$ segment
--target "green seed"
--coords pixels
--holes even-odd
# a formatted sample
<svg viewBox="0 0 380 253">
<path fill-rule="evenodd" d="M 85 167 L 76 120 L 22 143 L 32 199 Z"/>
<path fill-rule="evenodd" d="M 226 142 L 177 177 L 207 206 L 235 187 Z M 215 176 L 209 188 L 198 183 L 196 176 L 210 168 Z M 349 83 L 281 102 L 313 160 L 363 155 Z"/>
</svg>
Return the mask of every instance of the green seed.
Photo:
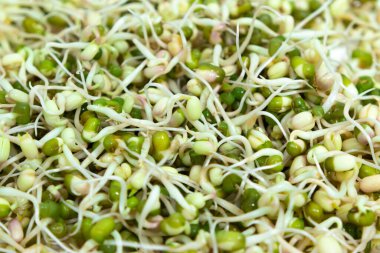
<svg viewBox="0 0 380 253">
<path fill-rule="evenodd" d="M 258 158 L 254 161 L 260 166 L 264 166 L 265 165 L 268 158 L 268 156 L 263 156 Z"/>
<path fill-rule="evenodd" d="M 300 9 L 294 8 L 292 14 L 295 20 L 299 21 L 305 19 L 309 14 L 310 16 L 310 10 L 306 9 Z"/>
<path fill-rule="evenodd" d="M 242 0 L 244 1 L 240 1 L 238 7 L 238 12 L 239 16 L 241 16 L 248 13 L 252 10 L 252 6 L 250 2 L 246 0 Z"/>
<path fill-rule="evenodd" d="M 199 66 L 199 62 L 201 55 L 201 54 L 200 50 L 196 49 L 192 49 L 190 56 L 190 57 L 187 58 L 185 63 L 187 67 L 188 67 L 193 70 L 197 68 Z"/>
<path fill-rule="evenodd" d="M 270 56 L 274 55 L 278 50 L 281 46 L 285 39 L 283 36 L 279 36 L 274 38 L 269 41 L 268 50 Z"/>
<path fill-rule="evenodd" d="M 163 28 L 161 23 L 156 23 L 158 24 L 153 24 L 153 28 L 156 34 L 159 36 L 163 33 Z M 138 28 L 136 32 L 140 37 L 144 37 L 143 27 L 141 26 L 139 27 Z M 151 27 L 148 25 L 146 26 L 145 27 L 147 35 L 147 36 L 151 36 L 152 34 Z"/>
<path fill-rule="evenodd" d="M 290 156 L 291 155 L 293 157 L 297 156 L 303 153 L 304 149 L 303 151 L 302 147 L 295 142 L 293 141 L 291 141 L 287 143 L 286 150 Z"/>
<path fill-rule="evenodd" d="M 76 212 L 62 202 L 59 204 L 60 210 L 59 208 L 60 217 L 62 217 L 64 219 L 71 219 L 76 217 L 77 216 Z M 69 201 L 71 205 L 75 205 L 75 202 L 71 200 L 67 200 L 68 203 Z"/>
<path fill-rule="evenodd" d="M 264 38 L 265 40 L 265 35 L 262 31 L 258 29 L 254 29 L 250 42 L 253 45 L 261 45 L 263 40 Z"/>
<path fill-rule="evenodd" d="M 352 83 L 351 81 L 346 75 L 342 74 L 341 75 L 343 84 L 347 87 L 348 86 Z"/>
<path fill-rule="evenodd" d="M 103 140 L 103 145 L 106 151 L 111 153 L 115 152 L 115 151 L 118 147 L 118 137 L 115 135 L 114 135 L 110 134 L 112 135 L 107 135 Z"/>
<path fill-rule="evenodd" d="M 156 23 L 158 24 L 154 24 L 153 27 L 155 32 L 159 37 L 163 32 L 163 27 L 161 23 Z"/>
<path fill-rule="evenodd" d="M 190 232 L 189 236 L 192 238 L 195 238 L 200 230 L 201 228 L 200 224 L 196 223 L 197 224 L 190 224 Z"/>
<path fill-rule="evenodd" d="M 45 143 L 42 148 L 42 152 L 47 156 L 53 156 L 57 155 L 62 152 L 62 144 L 63 144 L 62 140 L 61 140 L 57 138 L 53 138 Z"/>
<path fill-rule="evenodd" d="M 356 87 L 359 93 L 362 93 L 370 89 L 374 88 L 375 84 L 373 80 L 370 76 L 361 76 L 357 82 L 356 85 Z"/>
<path fill-rule="evenodd" d="M 312 12 L 320 8 L 322 4 L 320 0 L 310 0 L 309 3 L 310 12 L 311 10 Z"/>
<path fill-rule="evenodd" d="M 375 175 L 380 173 L 377 169 L 364 164 L 362 164 L 362 166 L 360 168 L 359 172 L 359 176 L 360 178 L 364 178 L 370 176 Z"/>
<path fill-rule="evenodd" d="M 240 103 L 243 103 L 243 105 L 241 109 L 241 112 L 246 112 L 247 108 L 247 104 L 242 102 L 236 101 L 235 99 L 235 101 L 232 105 L 232 107 L 231 105 L 232 110 L 236 110 L 240 107 Z"/>
<path fill-rule="evenodd" d="M 324 116 L 324 110 L 322 106 L 315 106 L 312 108 L 312 112 L 313 116 L 318 117 L 316 118 L 320 118 Z"/>
<path fill-rule="evenodd" d="M 93 105 L 104 106 L 106 106 L 108 101 L 108 99 L 104 98 L 100 98 L 96 99 L 93 103 Z"/>
<path fill-rule="evenodd" d="M 242 61 L 240 62 L 239 60 L 237 63 L 238 68 L 241 69 L 244 67 L 242 66 L 249 67 L 250 61 L 249 57 L 245 56 L 242 56 Z"/>
<path fill-rule="evenodd" d="M 40 217 L 41 219 L 46 218 L 52 218 L 56 220 L 58 220 L 58 219 L 60 215 L 60 205 L 54 201 L 48 200 L 49 201 L 41 202 L 40 207 Z"/>
<path fill-rule="evenodd" d="M 101 122 L 100 121 L 98 118 L 89 118 L 86 122 L 84 126 L 84 130 L 92 132 L 98 132 L 100 127 Z"/>
<path fill-rule="evenodd" d="M 13 107 L 13 114 L 14 112 L 17 116 L 16 117 L 16 123 L 21 125 L 29 123 L 31 121 L 30 112 L 30 108 L 29 104 L 25 103 L 18 102 L 15 105 L 14 109 Z"/>
<path fill-rule="evenodd" d="M 27 93 L 27 90 L 22 86 L 20 82 L 16 81 L 18 82 L 16 82 L 12 85 L 13 87 L 14 88 L 22 91 L 26 93 Z"/>
<path fill-rule="evenodd" d="M 119 99 L 114 99 L 107 101 L 107 102 L 106 106 L 111 108 L 117 112 L 117 113 L 121 113 L 123 108 L 123 105 L 124 101 L 120 101 Z"/>
<path fill-rule="evenodd" d="M 279 112 L 282 108 L 282 97 L 276 97 L 274 98 L 273 98 L 270 102 L 267 107 L 267 110 L 271 112 Z"/>
<path fill-rule="evenodd" d="M 222 186 L 222 188 L 223 192 L 229 194 L 237 190 L 237 187 L 240 186 L 240 185 L 242 181 L 241 177 L 235 174 L 231 174 L 227 176 L 223 179 Z"/>
<path fill-rule="evenodd" d="M 0 198 L 0 219 L 3 218 L 7 217 L 11 212 L 10 204 L 9 203 L 6 199 L 2 198 Z"/>
<path fill-rule="evenodd" d="M 265 141 L 264 143 L 260 145 L 257 149 L 258 150 L 266 148 L 271 148 L 273 145 L 271 141 Z"/>
<path fill-rule="evenodd" d="M 45 28 L 37 21 L 31 18 L 28 17 L 24 19 L 22 24 L 24 29 L 27 33 L 30 33 L 42 35 L 45 33 Z"/>
<path fill-rule="evenodd" d="M 313 64 L 307 63 L 303 65 L 303 71 L 305 78 L 310 79 L 314 77 L 315 73 L 315 68 Z"/>
<path fill-rule="evenodd" d="M 64 237 L 67 233 L 67 228 L 66 224 L 62 221 L 58 221 L 48 225 L 49 230 L 57 237 L 60 238 Z"/>
<path fill-rule="evenodd" d="M 321 206 L 320 206 L 316 203 L 313 201 L 311 201 L 305 206 L 304 211 L 307 217 L 308 217 L 313 220 L 317 222 L 321 222 L 323 220 L 324 216 L 324 212 Z"/>
<path fill-rule="evenodd" d="M 329 171 L 332 172 L 334 172 L 334 158 L 332 157 L 330 157 L 326 159 L 324 163 L 324 168 Z"/>
<path fill-rule="evenodd" d="M 345 121 L 346 119 L 343 112 L 344 110 L 344 104 L 340 103 L 336 103 L 328 112 L 327 111 L 323 117 L 323 118 L 330 123 L 335 123 Z"/>
<path fill-rule="evenodd" d="M 270 102 L 267 107 L 267 110 L 270 112 L 278 113 L 282 113 L 287 111 L 291 109 L 292 105 L 292 99 L 289 97 L 275 96 Z"/>
<path fill-rule="evenodd" d="M 90 233 L 92 226 L 92 219 L 88 218 L 84 218 L 81 225 L 81 232 L 83 236 L 85 239 L 89 239 L 90 237 Z"/>
<path fill-rule="evenodd" d="M 267 87 L 264 87 L 260 88 L 260 93 L 266 98 L 267 98 L 272 94 L 271 90 Z"/>
<path fill-rule="evenodd" d="M 299 229 L 303 230 L 301 229 L 304 229 L 304 220 L 301 218 L 293 218 L 293 219 L 289 225 L 289 228 Z"/>
<path fill-rule="evenodd" d="M 345 223 L 343 226 L 344 230 L 348 233 L 355 239 L 359 239 L 361 236 L 361 234 L 360 227 L 357 226 L 353 224 L 349 223 Z"/>
<path fill-rule="evenodd" d="M 48 17 L 47 20 L 49 24 L 62 28 L 67 26 L 67 24 L 65 20 L 64 19 L 57 15 L 52 15 Z"/>
<path fill-rule="evenodd" d="M 131 208 L 132 209 L 136 208 L 139 204 L 139 202 L 140 202 L 138 198 L 134 196 L 133 196 L 129 198 L 128 197 L 127 203 L 127 207 Z"/>
<path fill-rule="evenodd" d="M 102 243 L 111 233 L 115 228 L 115 222 L 113 217 L 107 217 L 95 223 L 92 227 L 90 231 L 90 238 L 94 240 L 99 243 Z"/>
<path fill-rule="evenodd" d="M 169 135 L 167 131 L 158 131 L 153 134 L 152 139 L 154 149 L 159 152 L 162 151 L 167 150 L 170 146 L 170 140 Z"/>
<path fill-rule="evenodd" d="M 379 241 L 377 240 L 373 240 L 369 241 L 366 245 L 365 250 L 364 248 L 364 253 L 370 253 L 372 252 L 372 248 L 377 249 L 378 249 L 379 243 Z M 361 2 L 370 1 L 372 0 L 361 0 Z"/>
<path fill-rule="evenodd" d="M 99 250 L 104 253 L 115 253 L 117 249 L 115 245 L 105 244 L 103 244 L 99 246 Z"/>
<path fill-rule="evenodd" d="M 233 87 L 233 85 L 228 83 L 223 83 L 221 87 L 222 92 L 223 91 L 227 91 L 228 92 L 232 91 Z M 231 77 L 230 75 L 230 80 L 235 81 L 238 79 L 238 75 L 234 74 Z"/>
<path fill-rule="evenodd" d="M 122 107 L 123 107 L 125 101 L 124 100 L 122 97 L 116 97 L 114 98 L 110 101 L 117 103 Z"/>
<path fill-rule="evenodd" d="M 225 121 L 221 121 L 218 126 L 218 130 L 224 135 L 227 136 L 228 134 L 228 129 L 229 131 L 228 125 Z"/>
<path fill-rule="evenodd" d="M 257 19 L 264 23 L 264 24 L 270 28 L 271 28 L 275 25 L 272 18 L 269 14 L 265 13 L 264 14 L 260 14 Z"/>
<path fill-rule="evenodd" d="M 56 63 L 53 60 L 45 59 L 38 65 L 38 67 L 41 73 L 46 76 L 53 76 L 51 75 L 55 74 Z"/>
<path fill-rule="evenodd" d="M 142 119 L 142 110 L 137 108 L 132 108 L 131 113 L 130 111 L 130 116 L 133 118 L 138 119 Z"/>
<path fill-rule="evenodd" d="M 161 221 L 160 226 L 161 231 L 170 236 L 181 234 L 184 230 L 185 228 L 186 220 L 181 213 L 173 213 L 168 217 Z"/>
<path fill-rule="evenodd" d="M 120 234 L 122 239 L 128 241 L 134 242 L 138 242 L 138 239 L 136 235 L 127 230 L 123 230 Z"/>
<path fill-rule="evenodd" d="M 99 47 L 98 51 L 93 58 L 95 60 L 99 60 L 101 57 L 103 53 L 103 50 Z"/>
<path fill-rule="evenodd" d="M 66 63 L 63 65 L 70 71 L 74 71 L 74 67 L 75 68 L 77 63 L 76 62 L 76 61 L 72 55 L 68 55 L 68 57 Z M 83 73 L 86 74 L 86 72 Z"/>
<path fill-rule="evenodd" d="M 1 90 L 0 91 L 0 104 L 6 104 L 7 103 L 6 98 L 7 93 L 5 91 Z"/>
<path fill-rule="evenodd" d="M 141 153 L 142 146 L 144 141 L 144 137 L 140 136 L 136 137 L 132 137 L 128 140 L 127 145 L 128 148 L 132 151 L 137 153 Z"/>
<path fill-rule="evenodd" d="M 252 188 L 249 188 L 245 190 L 242 196 L 241 209 L 246 213 L 257 209 L 258 207 L 257 203 L 261 195 L 260 194 L 257 190 Z"/>
<path fill-rule="evenodd" d="M 372 95 L 379 96 L 380 96 L 380 89 L 378 88 L 374 88 L 376 89 L 372 90 L 370 94 Z"/>
<path fill-rule="evenodd" d="M 191 161 L 192 165 L 203 165 L 203 164 L 205 160 L 205 156 L 203 155 L 198 154 L 193 150 L 192 149 L 189 153 L 189 154 Z"/>
<path fill-rule="evenodd" d="M 121 184 L 117 181 L 112 181 L 110 184 L 109 192 L 109 196 L 111 200 L 112 201 L 117 202 L 115 201 L 119 201 L 120 197 L 121 188 Z"/>
<path fill-rule="evenodd" d="M 216 238 L 218 246 L 218 248 L 224 251 L 236 251 L 240 250 L 245 249 L 246 244 L 246 240 L 244 235 L 241 233 L 237 231 L 228 231 L 222 230 L 216 232 Z"/>
<path fill-rule="evenodd" d="M 352 52 L 352 58 L 355 58 L 359 60 L 359 66 L 362 68 L 369 68 L 371 67 L 373 63 L 373 59 L 371 53 L 363 50 L 361 49 L 357 49 Z"/>
<path fill-rule="evenodd" d="M 367 210 L 363 212 L 358 211 L 355 207 L 354 209 L 351 209 L 347 216 L 347 218 L 349 222 L 358 226 L 369 226 L 373 224 L 376 220 L 376 214 L 371 210 Z"/>
<path fill-rule="evenodd" d="M 121 232 L 120 235 L 122 239 L 122 240 L 130 242 L 134 242 L 138 243 L 139 241 L 136 235 L 135 235 L 129 231 L 127 230 L 125 230 Z M 128 253 L 129 252 L 135 251 L 136 250 L 132 250 L 132 247 L 126 247 Z"/>
<path fill-rule="evenodd" d="M 321 105 L 322 101 L 323 100 L 321 96 L 320 96 L 314 91 L 309 91 L 311 92 L 306 92 L 304 95 L 305 99 L 316 105 Z"/>
<path fill-rule="evenodd" d="M 94 118 L 89 118 L 86 122 L 83 129 L 82 135 L 84 139 L 88 141 L 97 134 L 100 128 L 101 122 L 98 118 L 92 117 Z"/>
<path fill-rule="evenodd" d="M 127 144 L 129 139 L 133 137 L 135 137 L 135 135 L 131 133 L 127 132 L 126 133 L 122 133 L 121 135 L 121 139 L 123 140 L 125 144 Z"/>
<path fill-rule="evenodd" d="M 227 142 L 228 143 L 222 144 L 219 148 L 219 153 L 223 155 L 225 155 L 231 157 L 239 156 L 241 153 L 241 151 L 239 149 Z"/>
<path fill-rule="evenodd" d="M 290 59 L 296 56 L 301 56 L 301 53 L 299 49 L 297 48 L 293 49 L 293 50 L 288 52 L 287 55 Z"/>
<path fill-rule="evenodd" d="M 203 110 L 202 113 L 203 115 L 209 123 L 213 124 L 215 123 L 215 119 L 209 110 L 207 108 Z"/>
<path fill-rule="evenodd" d="M 309 63 L 303 58 L 299 56 L 295 56 L 291 58 L 291 66 L 298 76 L 303 77 L 301 78 L 311 79 L 314 77 L 315 71 L 314 65 Z"/>
<path fill-rule="evenodd" d="M 111 64 L 113 65 L 110 65 L 108 69 L 111 74 L 116 77 L 121 77 L 122 75 L 123 70 L 122 69 L 119 65 L 115 64 Z"/>
<path fill-rule="evenodd" d="M 273 155 L 275 156 L 270 156 L 266 161 L 266 165 L 272 165 L 279 164 L 273 168 L 269 169 L 270 170 L 265 170 L 265 172 L 272 173 L 281 172 L 284 167 L 283 163 L 283 159 L 282 157 L 278 155 Z"/>
<path fill-rule="evenodd" d="M 273 127 L 277 125 L 276 121 L 270 117 L 264 116 L 265 123 L 266 123 L 273 128 Z M 279 117 L 279 115 L 275 113 L 272 113 L 273 116 L 279 120 L 280 120 Z"/>
<path fill-rule="evenodd" d="M 232 93 L 222 93 L 220 96 L 220 101 L 228 106 L 232 105 L 234 103 L 235 99 L 235 98 Z"/>
<path fill-rule="evenodd" d="M 144 30 L 143 26 L 140 26 L 138 27 L 136 32 L 139 37 L 143 38 L 144 36 Z M 147 36 L 150 36 L 151 35 L 151 31 L 150 26 L 145 26 L 145 28 Z"/>
<path fill-rule="evenodd" d="M 43 202 L 47 201 L 52 200 L 52 201 L 56 199 L 54 195 L 49 191 L 48 190 L 44 190 L 42 193 L 42 200 Z"/>
<path fill-rule="evenodd" d="M 305 101 L 304 100 L 301 96 L 298 96 L 293 99 L 293 105 L 292 103 L 293 110 L 297 113 L 304 111 L 310 110 L 309 109 L 309 108 Z"/>
<path fill-rule="evenodd" d="M 84 111 L 80 116 L 80 120 L 81 124 L 85 124 L 86 123 L 88 119 L 92 118 L 96 118 L 96 116 L 95 112 L 91 111 Z"/>
<path fill-rule="evenodd" d="M 240 101 L 243 97 L 246 91 L 244 88 L 239 87 L 235 87 L 232 91 L 232 94 L 235 98 L 236 99 Z"/>
<path fill-rule="evenodd" d="M 193 30 L 189 27 L 188 26 L 184 26 L 183 28 L 182 26 L 182 30 L 186 39 L 189 40 L 191 38 L 193 34 Z"/>
</svg>

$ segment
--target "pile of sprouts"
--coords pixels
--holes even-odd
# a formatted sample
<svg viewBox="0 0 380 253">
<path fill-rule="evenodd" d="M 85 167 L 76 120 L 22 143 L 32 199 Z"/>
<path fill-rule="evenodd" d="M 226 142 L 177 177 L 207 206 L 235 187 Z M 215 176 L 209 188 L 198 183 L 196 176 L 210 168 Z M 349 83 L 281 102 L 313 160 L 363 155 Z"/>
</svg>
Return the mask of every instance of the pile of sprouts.
<svg viewBox="0 0 380 253">
<path fill-rule="evenodd" d="M 312 253 L 380 252 L 380 107 L 380 1 L 361 0 L 142 0 L 0 0 L 0 252 L 180 252 L 184 253 L 209 252 L 262 253 L 267 252 Z"/>
</svg>

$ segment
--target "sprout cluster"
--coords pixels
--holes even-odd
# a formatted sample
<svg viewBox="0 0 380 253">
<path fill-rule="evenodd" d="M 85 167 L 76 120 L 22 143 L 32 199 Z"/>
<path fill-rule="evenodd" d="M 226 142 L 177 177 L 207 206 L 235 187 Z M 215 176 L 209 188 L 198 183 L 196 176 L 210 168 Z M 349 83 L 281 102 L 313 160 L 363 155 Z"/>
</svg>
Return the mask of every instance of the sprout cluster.
<svg viewBox="0 0 380 253">
<path fill-rule="evenodd" d="M 341 253 L 348 252 L 379 252 L 380 246 L 380 2 L 371 0 L 155 0 L 147 1 L 101 0 L 97 1 L 61 0 L 44 1 L 0 0 L 0 251 L 9 252 L 232 252 L 236 253 L 295 252 Z"/>
</svg>

